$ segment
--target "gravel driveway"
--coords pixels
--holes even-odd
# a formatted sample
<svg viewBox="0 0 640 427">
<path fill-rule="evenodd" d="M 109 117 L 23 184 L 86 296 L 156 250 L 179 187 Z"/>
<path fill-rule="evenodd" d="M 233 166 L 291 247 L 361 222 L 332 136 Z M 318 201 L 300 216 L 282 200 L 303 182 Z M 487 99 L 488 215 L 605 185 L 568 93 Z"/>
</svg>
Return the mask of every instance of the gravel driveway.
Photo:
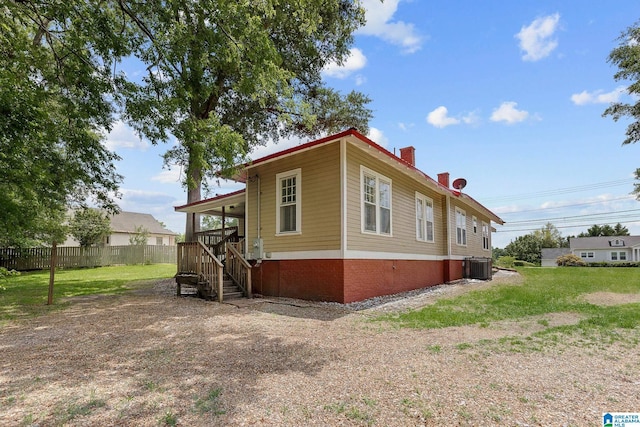
<svg viewBox="0 0 640 427">
<path fill-rule="evenodd" d="M 380 314 L 426 305 L 440 298 L 507 281 L 518 284 L 518 276 L 506 276 L 490 282 L 461 283 L 379 301 L 367 306 L 348 306 L 279 299 L 240 300 L 232 304 L 220 304 L 187 297 L 175 298 L 173 285 L 166 281 L 127 295 L 77 298 L 67 310 L 7 325 L 0 332 L 0 425 L 57 425 L 90 426 L 126 425 L 241 426 L 323 426 L 346 425 L 406 426 L 427 425 L 600 426 L 602 411 L 640 412 L 640 355 L 637 346 L 582 343 L 578 340 L 540 346 L 512 345 L 531 342 L 533 332 L 550 325 L 573 324 L 580 319 L 569 313 L 495 324 L 433 330 L 398 329 L 386 323 L 371 320 Z"/>
</svg>

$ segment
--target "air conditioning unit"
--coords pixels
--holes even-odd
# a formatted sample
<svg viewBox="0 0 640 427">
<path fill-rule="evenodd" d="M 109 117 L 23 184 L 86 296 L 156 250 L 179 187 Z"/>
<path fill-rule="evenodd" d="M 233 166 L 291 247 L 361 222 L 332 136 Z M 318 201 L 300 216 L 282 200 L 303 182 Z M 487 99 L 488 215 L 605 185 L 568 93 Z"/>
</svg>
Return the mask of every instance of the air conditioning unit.
<svg viewBox="0 0 640 427">
<path fill-rule="evenodd" d="M 492 276 L 492 258 L 474 258 L 466 258 L 464 261 L 464 277 L 466 278 L 482 280 L 491 280 Z"/>
</svg>

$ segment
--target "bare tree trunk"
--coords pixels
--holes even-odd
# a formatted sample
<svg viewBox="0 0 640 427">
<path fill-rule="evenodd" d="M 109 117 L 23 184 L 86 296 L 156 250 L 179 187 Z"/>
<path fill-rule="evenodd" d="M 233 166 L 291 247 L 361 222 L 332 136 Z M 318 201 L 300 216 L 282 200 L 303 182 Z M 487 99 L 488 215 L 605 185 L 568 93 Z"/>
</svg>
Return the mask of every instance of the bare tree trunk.
<svg viewBox="0 0 640 427">
<path fill-rule="evenodd" d="M 189 187 L 187 197 L 187 203 L 193 203 L 201 200 L 201 196 L 202 178 L 200 169 L 196 169 L 191 172 L 191 179 L 189 180 L 196 184 L 193 188 Z M 195 241 L 195 233 L 200 231 L 200 214 L 194 214 L 188 213 L 186 218 L 185 241 L 187 242 L 191 242 Z"/>
</svg>

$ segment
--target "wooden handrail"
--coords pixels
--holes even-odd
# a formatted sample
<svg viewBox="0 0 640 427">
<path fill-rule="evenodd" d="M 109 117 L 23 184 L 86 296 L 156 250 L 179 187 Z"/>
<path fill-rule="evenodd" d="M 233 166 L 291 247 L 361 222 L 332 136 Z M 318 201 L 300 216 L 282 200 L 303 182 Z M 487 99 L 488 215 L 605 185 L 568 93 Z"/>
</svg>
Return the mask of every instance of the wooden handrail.
<svg viewBox="0 0 640 427">
<path fill-rule="evenodd" d="M 203 278 L 209 286 L 210 291 L 216 290 L 219 303 L 223 301 L 223 272 L 224 266 L 216 256 L 201 242 L 184 242 L 178 244 L 178 267 L 178 274 L 184 273 L 196 275 Z"/>
<path fill-rule="evenodd" d="M 234 245 L 229 244 L 227 245 L 226 264 L 226 271 L 235 283 L 241 288 L 243 292 L 248 298 L 252 298 L 251 279 L 251 266 L 244 258 Z"/>
</svg>

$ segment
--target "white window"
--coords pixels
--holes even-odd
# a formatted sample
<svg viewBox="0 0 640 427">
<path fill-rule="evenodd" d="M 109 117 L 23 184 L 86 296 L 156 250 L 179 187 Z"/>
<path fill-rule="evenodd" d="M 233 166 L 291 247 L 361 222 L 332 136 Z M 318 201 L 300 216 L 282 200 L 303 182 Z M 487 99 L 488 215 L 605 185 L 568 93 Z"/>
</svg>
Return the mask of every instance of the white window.
<svg viewBox="0 0 640 427">
<path fill-rule="evenodd" d="M 580 257 L 583 258 L 594 258 L 594 252 L 581 252 Z"/>
<path fill-rule="evenodd" d="M 392 231 L 391 186 L 391 180 L 368 169 L 361 166 L 362 192 L 362 231 L 367 232 L 386 235 L 391 235 Z"/>
<path fill-rule="evenodd" d="M 472 220 L 473 232 L 475 234 L 477 234 L 478 228 L 477 218 L 474 216 L 472 216 Z"/>
<path fill-rule="evenodd" d="M 160 245 L 159 246 L 163 245 L 163 238 L 161 237 L 156 237 L 156 245 Z"/>
<path fill-rule="evenodd" d="M 434 233 L 433 200 L 419 193 L 416 193 L 416 236 L 417 240 L 430 242 L 434 242 Z"/>
<path fill-rule="evenodd" d="M 490 250 L 490 242 L 489 226 L 488 224 L 483 222 L 482 225 L 482 241 L 483 249 L 486 250 Z"/>
<path fill-rule="evenodd" d="M 623 251 L 619 252 L 614 252 L 616 251 L 612 252 L 611 253 L 611 260 L 614 261 L 626 261 L 627 257 L 626 254 L 627 253 Z"/>
<path fill-rule="evenodd" d="M 463 246 L 467 244 L 467 232 L 466 217 L 466 213 L 461 210 L 456 208 L 456 241 L 458 245 L 463 245 Z"/>
<path fill-rule="evenodd" d="M 285 234 L 300 233 L 301 231 L 301 169 L 280 173 L 276 175 L 276 207 L 276 220 L 277 234 Z"/>
</svg>

